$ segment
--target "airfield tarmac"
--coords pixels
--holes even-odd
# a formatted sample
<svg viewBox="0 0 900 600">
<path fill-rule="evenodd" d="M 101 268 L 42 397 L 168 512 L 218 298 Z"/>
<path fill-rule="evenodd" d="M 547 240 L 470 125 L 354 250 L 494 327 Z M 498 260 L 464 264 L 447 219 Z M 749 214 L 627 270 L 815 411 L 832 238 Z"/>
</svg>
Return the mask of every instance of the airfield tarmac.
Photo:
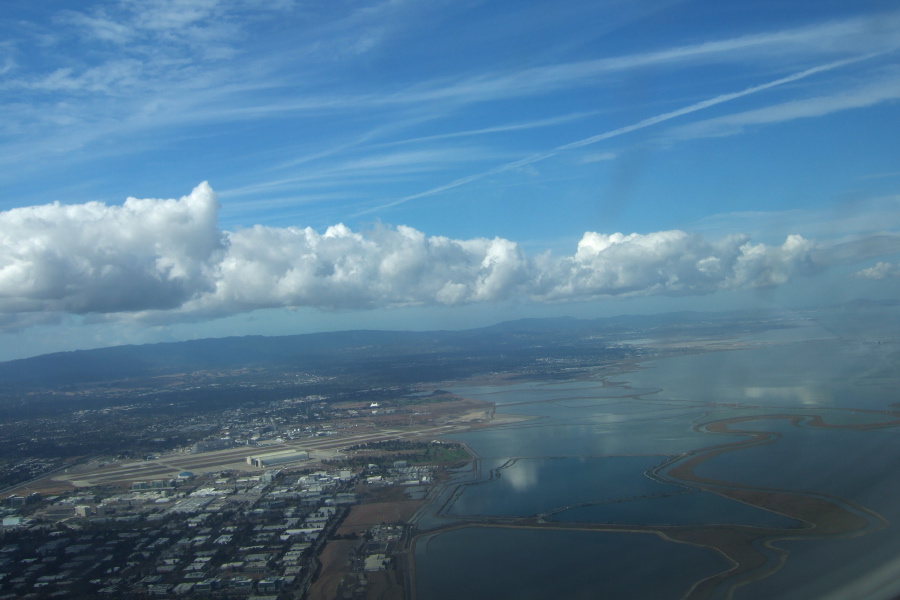
<svg viewBox="0 0 900 600">
<path fill-rule="evenodd" d="M 452 424 L 401 430 L 391 429 L 368 430 L 364 432 L 344 433 L 255 446 L 242 446 L 225 450 L 207 452 L 198 454 L 176 453 L 165 454 L 156 459 L 136 461 L 132 460 L 102 465 L 97 460 L 54 475 L 51 481 L 65 486 L 80 487 L 111 485 L 129 485 L 134 482 L 176 478 L 179 473 L 189 471 L 197 475 L 225 470 L 239 470 L 262 473 L 265 469 L 254 468 L 245 461 L 248 456 L 272 453 L 282 451 L 308 451 L 311 458 L 284 466 L 317 466 L 324 460 L 338 459 L 347 456 L 340 449 L 359 444 L 391 440 L 430 440 L 440 436 L 468 429 L 470 425 Z"/>
</svg>

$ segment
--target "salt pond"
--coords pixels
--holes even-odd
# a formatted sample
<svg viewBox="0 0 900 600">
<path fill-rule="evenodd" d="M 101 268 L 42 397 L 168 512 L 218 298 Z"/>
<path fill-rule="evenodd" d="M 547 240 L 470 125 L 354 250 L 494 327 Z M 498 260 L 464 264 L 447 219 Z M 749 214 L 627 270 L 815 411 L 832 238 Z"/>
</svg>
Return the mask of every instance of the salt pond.
<svg viewBox="0 0 900 600">
<path fill-rule="evenodd" d="M 417 597 L 436 600 L 483 599 L 495 600 L 564 598 L 571 599 L 621 598 L 654 600 L 669 597 L 678 598 L 693 584 L 697 576 L 709 576 L 728 566 L 725 560 L 715 553 L 698 547 L 664 541 L 655 535 L 580 531 L 545 531 L 492 527 L 466 527 L 418 539 L 415 549 Z M 652 577 L 633 566 L 639 564 L 653 569 Z"/>
<path fill-rule="evenodd" d="M 705 448 L 749 439 L 735 430 L 774 432 L 772 442 L 718 454 L 696 468 L 695 475 L 734 485 L 830 494 L 881 514 L 889 521 L 900 520 L 896 499 L 900 493 L 900 429 L 813 428 L 812 417 L 819 414 L 826 424 L 851 426 L 892 420 L 890 405 L 898 401 L 898 347 L 840 340 L 826 340 L 743 350 L 688 355 L 653 361 L 609 381 L 592 379 L 451 388 L 456 394 L 497 402 L 497 411 L 534 417 L 514 425 L 466 432 L 452 438 L 466 443 L 482 458 L 479 466 L 463 485 L 442 495 L 419 527 L 534 516 L 549 524 L 691 525 L 720 523 L 782 529 L 787 539 L 802 529 L 797 520 L 705 491 L 686 482 L 654 476 L 654 465 Z M 426 535 L 416 543 L 415 585 L 418 599 L 565 597 L 679 598 L 693 583 L 729 567 L 722 557 L 712 549 L 673 543 L 652 534 L 470 526 Z M 736 598 L 805 597 L 822 586 L 816 573 L 827 572 L 833 585 L 864 580 L 868 573 L 900 554 L 900 535 L 889 525 L 882 531 L 859 537 L 773 542 L 791 550 L 788 560 L 768 578 L 739 588 Z M 709 433 L 702 424 L 736 417 L 761 417 L 732 425 L 730 433 Z M 764 418 L 768 414 L 798 415 L 798 422 Z M 729 585 L 725 584 L 712 597 L 724 597 Z"/>
</svg>

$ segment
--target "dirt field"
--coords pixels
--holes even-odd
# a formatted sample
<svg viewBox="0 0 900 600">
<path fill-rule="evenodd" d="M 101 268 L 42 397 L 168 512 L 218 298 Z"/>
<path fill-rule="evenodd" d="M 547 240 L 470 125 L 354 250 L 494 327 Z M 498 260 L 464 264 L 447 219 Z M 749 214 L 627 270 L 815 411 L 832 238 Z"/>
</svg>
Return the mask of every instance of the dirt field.
<svg viewBox="0 0 900 600">
<path fill-rule="evenodd" d="M 309 600 L 332 600 L 337 597 L 337 592 L 343 578 L 347 575 L 346 570 L 348 563 L 350 550 L 355 547 L 358 542 L 354 540 L 334 540 L 327 543 L 319 558 L 322 565 L 321 571 L 310 589 L 308 596 Z"/>
<path fill-rule="evenodd" d="M 396 580 L 396 573 L 392 571 L 370 573 L 368 577 L 369 584 L 366 596 L 366 600 L 403 600 L 405 596 L 403 587 Z"/>
<path fill-rule="evenodd" d="M 383 502 L 368 504 L 362 504 L 353 506 L 349 514 L 337 531 L 337 535 L 346 535 L 356 533 L 361 533 L 374 525 L 382 523 L 406 523 L 422 505 L 421 501 L 408 501 Z"/>
</svg>

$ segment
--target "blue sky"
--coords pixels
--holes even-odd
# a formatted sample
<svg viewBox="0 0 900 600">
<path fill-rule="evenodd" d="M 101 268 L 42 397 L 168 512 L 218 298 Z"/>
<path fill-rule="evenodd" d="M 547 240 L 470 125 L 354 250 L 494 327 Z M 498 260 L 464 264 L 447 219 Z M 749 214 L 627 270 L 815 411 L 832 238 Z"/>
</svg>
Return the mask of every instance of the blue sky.
<svg viewBox="0 0 900 600">
<path fill-rule="evenodd" d="M 900 12 L 884 2 L 500 1 L 111 0 L 12 4 L 0 10 L 0 360 L 75 348 L 224 335 L 267 334 L 354 328 L 462 328 L 520 316 L 569 314 L 586 317 L 632 312 L 826 304 L 856 297 L 896 298 L 900 279 L 900 110 Z"/>
</svg>

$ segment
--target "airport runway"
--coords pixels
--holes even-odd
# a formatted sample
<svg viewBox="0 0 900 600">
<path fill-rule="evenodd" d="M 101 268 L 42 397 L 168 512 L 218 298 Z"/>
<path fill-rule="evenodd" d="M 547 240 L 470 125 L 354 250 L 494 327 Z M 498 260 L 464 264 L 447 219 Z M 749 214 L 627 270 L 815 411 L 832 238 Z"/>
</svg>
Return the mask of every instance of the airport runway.
<svg viewBox="0 0 900 600">
<path fill-rule="evenodd" d="M 241 470 L 253 473 L 260 473 L 266 470 L 253 467 L 246 462 L 246 457 L 291 450 L 309 452 L 310 459 L 279 466 L 317 465 L 323 460 L 338 458 L 345 455 L 339 450 L 353 445 L 398 439 L 405 440 L 433 439 L 442 435 L 469 429 L 469 425 L 441 425 L 410 430 L 388 429 L 345 434 L 341 433 L 331 435 L 257 446 L 242 446 L 234 448 L 197 454 L 175 453 L 161 456 L 152 460 L 109 463 L 101 467 L 96 463 L 53 475 L 52 480 L 80 487 L 99 485 L 122 485 L 140 481 L 149 481 L 175 478 L 184 471 L 200 474 L 225 470 Z"/>
</svg>

